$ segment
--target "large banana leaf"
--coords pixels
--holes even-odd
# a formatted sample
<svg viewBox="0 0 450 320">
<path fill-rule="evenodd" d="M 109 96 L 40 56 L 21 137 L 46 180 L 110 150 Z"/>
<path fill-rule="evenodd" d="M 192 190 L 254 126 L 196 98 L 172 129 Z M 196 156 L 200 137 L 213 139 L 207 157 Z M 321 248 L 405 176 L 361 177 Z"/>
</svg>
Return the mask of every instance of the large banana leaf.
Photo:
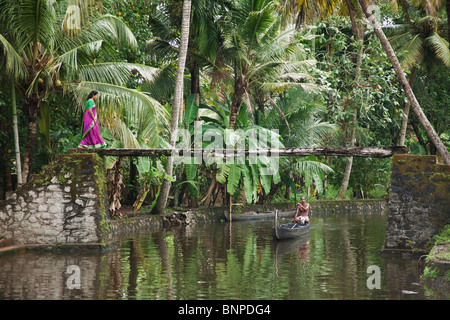
<svg viewBox="0 0 450 320">
<path fill-rule="evenodd" d="M 228 176 L 227 191 L 229 194 L 233 195 L 236 191 L 238 187 L 240 181 L 241 175 L 241 168 L 239 165 L 235 164 L 229 164 L 230 168 Z"/>
<path fill-rule="evenodd" d="M 195 96 L 196 95 L 190 94 L 186 100 L 185 106 L 184 121 L 186 127 L 190 127 L 189 126 L 196 118 L 198 113 L 199 107 L 195 102 Z"/>
<path fill-rule="evenodd" d="M 240 166 L 242 173 L 243 180 L 244 186 L 244 190 L 247 202 L 252 203 L 256 200 L 256 193 L 254 193 L 254 190 L 255 186 L 253 185 L 253 181 L 251 175 L 251 173 L 249 167 L 248 168 L 246 164 L 242 164 L 238 166 Z"/>
<path fill-rule="evenodd" d="M 230 165 L 228 164 L 219 164 L 217 165 L 219 170 L 218 171 L 216 174 L 216 180 L 220 183 L 225 183 L 230 170 Z"/>
</svg>

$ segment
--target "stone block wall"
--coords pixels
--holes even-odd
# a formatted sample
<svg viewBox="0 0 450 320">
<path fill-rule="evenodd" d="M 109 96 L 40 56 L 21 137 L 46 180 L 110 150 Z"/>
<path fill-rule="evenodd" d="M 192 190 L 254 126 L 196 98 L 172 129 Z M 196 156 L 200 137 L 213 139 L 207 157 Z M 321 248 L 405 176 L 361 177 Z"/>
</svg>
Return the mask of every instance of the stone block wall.
<svg viewBox="0 0 450 320">
<path fill-rule="evenodd" d="M 437 164 L 437 156 L 394 155 L 391 179 L 388 221 L 384 252 L 393 249 L 425 250 L 436 234 L 440 232 L 445 225 L 450 223 L 450 166 Z"/>
<path fill-rule="evenodd" d="M 366 214 L 370 213 L 379 214 L 386 214 L 388 210 L 388 203 L 387 199 L 368 199 L 360 200 L 362 199 L 350 200 L 345 199 L 341 200 L 321 200 L 310 202 L 311 214 L 319 214 L 323 213 L 325 214 L 332 213 L 330 214 L 339 213 L 357 213 Z"/>
<path fill-rule="evenodd" d="M 42 174 L 32 176 L 29 182 L 25 184 L 16 192 L 7 193 L 6 199 L 0 202 L 0 234 L 12 240 L 12 244 L 31 244 L 52 245 L 100 242 L 105 238 L 101 234 L 107 232 L 109 225 L 107 214 L 106 198 L 105 169 L 102 158 L 94 154 L 72 154 L 70 155 L 57 155 L 54 164 L 44 166 Z"/>
</svg>

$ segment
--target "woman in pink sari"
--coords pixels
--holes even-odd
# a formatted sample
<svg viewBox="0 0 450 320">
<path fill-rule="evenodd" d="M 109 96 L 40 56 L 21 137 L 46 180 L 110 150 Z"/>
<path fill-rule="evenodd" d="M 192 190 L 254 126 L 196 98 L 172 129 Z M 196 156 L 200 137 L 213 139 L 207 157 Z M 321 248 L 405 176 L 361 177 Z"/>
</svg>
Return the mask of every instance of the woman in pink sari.
<svg viewBox="0 0 450 320">
<path fill-rule="evenodd" d="M 103 139 L 101 138 L 97 119 L 96 106 L 94 101 L 98 98 L 98 92 L 93 91 L 88 95 L 88 99 L 85 106 L 85 110 L 83 122 L 82 133 L 82 139 L 78 147 L 81 148 L 95 149 L 100 148 L 105 148 L 107 145 Z"/>
</svg>

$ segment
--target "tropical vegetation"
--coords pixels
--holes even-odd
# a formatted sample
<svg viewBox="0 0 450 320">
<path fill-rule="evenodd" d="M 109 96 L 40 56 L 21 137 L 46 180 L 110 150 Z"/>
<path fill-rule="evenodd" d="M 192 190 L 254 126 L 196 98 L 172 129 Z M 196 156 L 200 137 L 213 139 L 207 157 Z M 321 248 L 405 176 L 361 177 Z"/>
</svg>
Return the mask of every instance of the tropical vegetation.
<svg viewBox="0 0 450 320">
<path fill-rule="evenodd" d="M 436 154 L 447 164 L 450 144 L 449 110 L 450 94 L 449 1 L 415 0 L 344 1 L 272 0 L 145 0 L 141 1 L 95 0 L 0 0 L 0 151 L 0 197 L 26 182 L 57 154 L 76 148 L 80 139 L 81 111 L 90 90 L 99 91 L 98 109 L 102 136 L 112 148 L 169 148 L 175 146 L 213 148 L 217 137 L 226 137 L 222 144 L 229 148 L 269 148 L 273 146 L 293 148 L 406 145 L 414 154 Z M 111 189 L 116 203 L 110 209 L 117 215 L 121 205 L 162 213 L 167 206 L 216 206 L 239 202 L 296 201 L 302 193 L 309 198 L 370 198 L 385 196 L 389 191 L 390 159 L 312 156 L 271 158 L 244 156 L 237 162 L 178 159 L 172 157 L 108 159 L 108 167 L 122 170 L 121 185 Z M 194 139 L 199 132 L 204 139 L 199 143 Z"/>
</svg>

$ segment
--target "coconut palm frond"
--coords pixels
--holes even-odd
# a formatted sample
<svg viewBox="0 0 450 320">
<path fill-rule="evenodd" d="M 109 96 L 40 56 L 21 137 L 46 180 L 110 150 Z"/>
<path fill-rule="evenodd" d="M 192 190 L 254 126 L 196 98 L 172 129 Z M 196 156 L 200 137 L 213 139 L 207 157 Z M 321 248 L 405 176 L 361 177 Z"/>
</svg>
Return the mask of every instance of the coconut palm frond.
<svg viewBox="0 0 450 320">
<path fill-rule="evenodd" d="M 420 51 L 423 44 L 423 39 L 421 35 L 419 34 L 414 34 L 411 39 L 406 45 L 404 48 L 405 51 L 410 54 L 414 56 L 421 57 L 421 53 L 417 51 Z"/>
<path fill-rule="evenodd" d="M 322 184 L 325 174 L 335 172 L 329 166 L 323 163 L 317 161 L 311 160 L 301 160 L 294 163 L 293 166 L 299 175 L 303 176 L 305 180 L 305 186 L 310 187 L 314 181 L 318 192 L 322 193 L 323 191 Z M 309 157 L 305 158 L 308 159 Z"/>
<path fill-rule="evenodd" d="M 75 79 L 78 75 L 78 64 L 89 64 L 93 61 L 90 57 L 93 53 L 99 52 L 103 42 L 103 40 L 98 40 L 90 42 L 84 43 L 68 48 L 64 48 L 62 52 L 58 55 L 55 62 L 60 63 L 64 66 L 67 71 L 67 80 L 71 79 Z"/>
<path fill-rule="evenodd" d="M 172 42 L 161 39 L 161 38 L 156 37 L 146 42 L 148 56 L 155 62 L 170 61 L 174 60 L 177 58 L 179 50 L 176 46 L 174 46 Z"/>
<path fill-rule="evenodd" d="M 301 173 L 305 173 L 306 172 L 319 174 L 321 172 L 327 173 L 331 173 L 335 171 L 332 168 L 325 164 L 317 161 L 305 160 L 301 160 L 296 163 L 295 164 L 296 169 Z"/>
<path fill-rule="evenodd" d="M 13 78 L 17 79 L 26 77 L 28 73 L 27 69 L 24 63 L 22 58 L 16 51 L 13 46 L 9 43 L 7 39 L 0 34 L 0 42 L 3 47 L 5 55 L 6 63 L 6 70 L 9 75 Z"/>
<path fill-rule="evenodd" d="M 302 73 L 296 72 L 298 73 L 285 73 L 281 75 L 280 76 L 279 78 L 283 80 L 289 80 L 295 82 L 306 79 L 310 80 L 314 80 L 314 77 L 312 76 L 308 73 Z"/>
<path fill-rule="evenodd" d="M 44 45 L 47 49 L 52 50 L 54 46 L 54 39 L 53 37 L 55 29 L 56 14 L 51 1 L 22 0 L 24 1 L 17 2 L 17 7 L 11 6 L 11 11 L 9 11 L 12 30 L 15 31 L 17 42 L 22 44 L 33 43 L 37 46 L 37 43 Z M 37 47 L 32 49 L 37 50 Z"/>
<path fill-rule="evenodd" d="M 410 26 L 406 26 L 406 30 L 401 30 L 405 32 L 400 32 L 399 30 L 395 30 L 398 31 L 395 35 L 389 38 L 389 40 L 391 44 L 394 49 L 398 49 L 406 45 L 410 41 L 412 36 L 413 36 L 408 28 Z"/>
<path fill-rule="evenodd" d="M 179 38 L 175 27 L 174 26 L 174 22 L 172 16 L 170 12 L 166 12 L 167 7 L 163 7 L 162 9 L 150 9 L 149 16 L 149 28 L 151 32 L 159 37 L 164 40 L 169 41 Z"/>
<path fill-rule="evenodd" d="M 98 63 L 80 66 L 79 71 L 79 76 L 82 81 L 105 82 L 120 85 L 126 83 L 133 74 L 137 74 L 145 81 L 153 81 L 158 73 L 159 69 L 144 65 L 120 62 L 104 62 L 102 63 Z"/>
<path fill-rule="evenodd" d="M 94 36 L 96 40 L 103 38 L 108 39 L 121 45 L 126 46 L 134 50 L 138 47 L 136 39 L 132 32 L 124 22 L 119 18 L 110 14 L 106 14 L 99 17 L 94 21 L 89 29 Z"/>
<path fill-rule="evenodd" d="M 409 68 L 411 65 L 420 61 L 423 59 L 423 42 L 424 44 L 423 37 L 419 34 L 413 34 L 409 32 L 397 36 L 391 39 L 391 42 L 395 48 L 400 51 L 401 58 L 404 68 Z"/>
<path fill-rule="evenodd" d="M 158 101 L 169 101 L 174 91 L 175 82 L 176 76 L 175 69 L 176 67 L 173 63 L 162 66 L 155 78 L 154 81 L 148 82 L 143 83 L 142 87 L 145 92 L 147 92 Z"/>
<path fill-rule="evenodd" d="M 138 140 L 135 135 L 130 128 L 124 121 L 119 118 L 119 120 L 118 121 L 114 121 L 107 127 L 110 131 L 113 137 L 118 140 L 122 142 L 124 148 L 140 148 L 140 145 Z"/>
<path fill-rule="evenodd" d="M 436 57 L 437 58 L 443 62 L 446 66 L 450 66 L 450 52 L 449 43 L 435 32 L 433 34 L 426 39 L 426 41 L 434 50 Z"/>
<path fill-rule="evenodd" d="M 319 85 L 312 83 L 287 82 L 267 82 L 263 84 L 262 83 L 261 87 L 264 91 L 265 90 L 272 92 L 277 92 L 277 91 L 281 92 L 293 86 L 298 86 L 305 90 L 306 91 L 311 91 L 323 90 L 323 88 Z"/>
<path fill-rule="evenodd" d="M 242 34 L 245 38 L 247 43 L 251 45 L 255 42 L 260 40 L 260 34 L 266 34 L 270 29 L 273 24 L 277 22 L 276 11 L 272 8 L 274 4 L 273 2 L 268 2 L 264 8 L 251 8 L 253 9 L 245 18 L 245 22 L 242 26 Z"/>
<path fill-rule="evenodd" d="M 338 131 L 338 126 L 335 124 L 331 124 L 327 122 L 321 122 L 316 119 L 309 119 L 297 122 L 292 124 L 293 136 L 289 138 L 288 143 L 293 146 L 300 147 L 311 147 L 320 145 L 329 135 Z"/>
</svg>

